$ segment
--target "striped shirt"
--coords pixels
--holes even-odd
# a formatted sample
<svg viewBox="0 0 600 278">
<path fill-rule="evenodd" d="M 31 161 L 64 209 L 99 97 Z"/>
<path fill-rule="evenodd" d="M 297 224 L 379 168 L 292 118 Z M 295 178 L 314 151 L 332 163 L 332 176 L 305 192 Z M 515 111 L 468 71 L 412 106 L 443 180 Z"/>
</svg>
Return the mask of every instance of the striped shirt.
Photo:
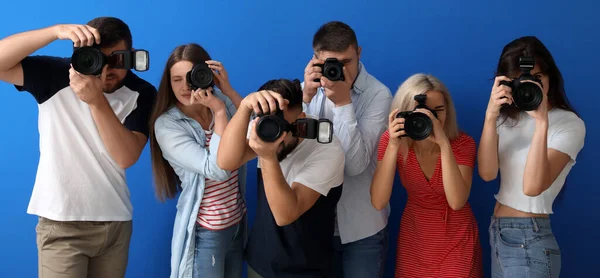
<svg viewBox="0 0 600 278">
<path fill-rule="evenodd" d="M 204 195 L 202 199 L 198 213 L 197 223 L 203 227 L 210 230 L 221 230 L 229 227 L 239 222 L 246 212 L 246 207 L 241 195 L 238 185 L 238 170 L 234 170 L 226 181 L 217 181 L 206 178 Z M 209 147 L 213 131 L 211 124 L 211 130 L 205 131 L 206 141 L 205 148 Z"/>
</svg>

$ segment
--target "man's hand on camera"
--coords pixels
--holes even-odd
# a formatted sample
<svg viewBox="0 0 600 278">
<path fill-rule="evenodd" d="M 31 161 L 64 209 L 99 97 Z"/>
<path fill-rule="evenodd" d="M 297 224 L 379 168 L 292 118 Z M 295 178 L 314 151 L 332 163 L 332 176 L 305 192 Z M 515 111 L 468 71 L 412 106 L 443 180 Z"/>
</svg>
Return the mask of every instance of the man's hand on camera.
<svg viewBox="0 0 600 278">
<path fill-rule="evenodd" d="M 289 101 L 285 99 L 278 93 L 271 91 L 264 90 L 256 92 L 250 94 L 243 99 L 240 106 L 246 109 L 251 113 L 253 111 L 257 114 L 272 114 L 276 112 L 278 103 L 281 110 L 285 110 L 289 102 Z"/>
<path fill-rule="evenodd" d="M 343 106 L 352 103 L 351 94 L 353 79 L 349 78 L 350 76 L 347 71 L 346 67 L 343 67 L 343 73 L 345 77 L 345 81 L 331 81 L 325 77 L 321 77 L 321 84 L 324 88 L 325 94 L 335 105 L 337 107 Z"/>
<path fill-rule="evenodd" d="M 100 42 L 100 34 L 97 29 L 94 28 L 87 25 L 67 24 L 61 24 L 54 27 L 56 34 L 57 39 L 65 40 L 69 40 L 73 41 L 75 47 L 92 46 L 94 43 L 99 44 Z"/>
<path fill-rule="evenodd" d="M 103 90 L 103 86 L 106 75 L 106 70 L 107 66 L 104 68 L 100 77 L 96 76 L 88 75 L 81 74 L 74 70 L 72 65 L 69 71 L 70 82 L 70 86 L 72 89 L 83 102 L 85 102 L 91 106 L 93 106 L 100 103 L 104 97 Z"/>
<path fill-rule="evenodd" d="M 323 64 L 325 61 L 318 59 L 314 57 L 310 60 L 305 69 L 304 75 L 303 98 L 303 102 L 309 103 L 316 94 L 317 93 L 317 89 L 321 86 L 321 82 L 316 82 L 313 80 L 320 80 L 322 76 L 322 68 L 315 64 Z"/>
<path fill-rule="evenodd" d="M 277 151 L 281 143 L 285 139 L 287 132 L 284 132 L 281 136 L 277 141 L 271 143 L 265 142 L 258 137 L 256 130 L 256 126 L 258 118 L 252 121 L 251 132 L 249 140 L 249 144 L 250 148 L 254 151 L 259 158 L 267 160 L 272 160 L 277 161 Z"/>
</svg>

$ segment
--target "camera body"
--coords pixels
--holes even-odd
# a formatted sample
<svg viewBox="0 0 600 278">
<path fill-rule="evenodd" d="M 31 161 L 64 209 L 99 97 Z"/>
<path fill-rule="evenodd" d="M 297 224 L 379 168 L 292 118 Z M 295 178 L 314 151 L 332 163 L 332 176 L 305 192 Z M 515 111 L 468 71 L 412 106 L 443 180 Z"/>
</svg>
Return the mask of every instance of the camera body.
<svg viewBox="0 0 600 278">
<path fill-rule="evenodd" d="M 514 102 L 513 102 L 515 106 L 524 111 L 531 111 L 537 109 L 543 100 L 543 93 L 540 87 L 530 82 L 523 82 L 526 81 L 533 81 L 543 87 L 541 80 L 530 74 L 535 65 L 534 56 L 524 56 L 519 58 L 519 66 L 522 73 L 518 79 L 514 79 L 510 82 L 504 80 L 499 82 L 499 84 L 507 86 L 512 89 L 512 95 Z"/>
<path fill-rule="evenodd" d="M 291 124 L 284 118 L 283 111 L 278 108 L 274 114 L 264 115 L 258 115 L 259 119 L 256 125 L 256 132 L 260 139 L 266 142 L 273 142 L 279 139 L 284 132 L 291 132 L 294 137 L 309 139 L 316 139 L 320 143 L 330 143 L 333 138 L 333 126 L 332 122 L 326 119 L 300 118 Z"/>
<path fill-rule="evenodd" d="M 414 110 L 419 109 L 428 109 L 437 119 L 437 115 L 436 111 L 428 108 L 425 103 L 426 99 L 426 94 L 420 94 L 413 97 L 418 103 L 415 108 L 411 111 L 405 111 L 399 112 L 396 116 L 396 118 L 405 118 L 404 129 L 407 135 L 404 135 L 416 141 L 423 140 L 430 136 L 430 135 L 433 130 L 433 123 L 429 116 L 423 113 L 419 112 L 415 112 Z"/>
<path fill-rule="evenodd" d="M 186 75 L 186 80 L 192 90 L 203 89 L 207 89 L 215 85 L 214 80 L 214 76 L 213 71 L 209 68 L 207 64 L 203 62 L 195 65 L 193 67 Z"/>
<path fill-rule="evenodd" d="M 76 71 L 85 75 L 100 75 L 104 66 L 108 64 L 109 68 L 124 69 L 134 69 L 137 71 L 147 71 L 149 68 L 149 53 L 145 50 L 123 50 L 115 51 L 109 56 L 104 55 L 97 44 L 92 45 L 94 46 L 75 47 L 71 59 L 71 63 Z"/>
<path fill-rule="evenodd" d="M 343 70 L 344 64 L 338 61 L 337 58 L 327 58 L 324 63 L 325 64 L 315 64 L 315 66 L 317 66 L 321 68 L 323 76 L 332 81 L 344 81 L 345 79 L 343 72 Z M 314 82 L 320 82 L 320 79 L 315 79 Z"/>
</svg>

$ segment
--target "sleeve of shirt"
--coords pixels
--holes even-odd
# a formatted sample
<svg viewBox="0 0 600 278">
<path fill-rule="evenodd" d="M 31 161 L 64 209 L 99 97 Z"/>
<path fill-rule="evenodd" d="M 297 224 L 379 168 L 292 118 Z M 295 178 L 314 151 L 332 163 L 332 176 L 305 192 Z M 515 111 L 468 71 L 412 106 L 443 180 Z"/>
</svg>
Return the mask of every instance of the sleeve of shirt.
<svg viewBox="0 0 600 278">
<path fill-rule="evenodd" d="M 387 130 L 382 134 L 378 147 L 378 161 L 384 160 L 383 159 L 383 158 L 387 149 L 387 147 L 389 143 L 389 131 Z"/>
<path fill-rule="evenodd" d="M 334 141 L 329 144 L 323 145 L 317 149 L 310 155 L 308 160 L 294 179 L 294 181 L 314 190 L 324 196 L 326 197 L 331 188 L 341 185 L 344 180 L 344 164 L 345 160 L 343 150 L 338 141 Z"/>
<path fill-rule="evenodd" d="M 174 120 L 159 118 L 156 123 L 155 128 L 156 139 L 160 147 L 163 156 L 169 163 L 178 165 L 190 172 L 194 172 L 211 179 L 219 181 L 225 181 L 228 177 L 230 172 L 219 168 L 217 164 L 217 153 L 220 141 L 220 135 L 213 133 L 208 149 L 197 142 L 195 138 Z"/>
<path fill-rule="evenodd" d="M 70 81 L 69 76 L 70 62 L 68 58 L 64 58 L 51 56 L 37 55 L 24 58 L 21 62 L 23 70 L 23 86 L 14 85 L 18 91 L 27 91 L 36 99 L 37 104 L 42 104 L 64 88 L 69 86 Z"/>
<path fill-rule="evenodd" d="M 586 133 L 586 128 L 584 122 L 578 117 L 572 114 L 573 120 L 564 120 L 555 128 L 553 128 L 553 132 L 549 135 L 547 149 L 554 149 L 570 156 L 573 161 L 575 161 L 578 154 L 584 146 L 584 140 Z"/>
<path fill-rule="evenodd" d="M 454 153 L 455 159 L 458 165 L 462 165 L 474 168 L 475 164 L 476 154 L 476 144 L 475 140 L 471 137 L 463 134 L 458 140 L 459 140 L 456 145 L 454 149 Z"/>
<path fill-rule="evenodd" d="M 126 118 L 123 125 L 131 131 L 139 132 L 143 134 L 147 137 L 149 136 L 149 123 L 150 117 L 156 97 L 157 92 L 156 88 L 152 85 L 149 84 L 138 91 L 137 106 Z"/>
<path fill-rule="evenodd" d="M 346 156 L 346 162 L 345 173 L 349 176 L 354 176 L 360 174 L 365 171 L 373 158 L 373 154 L 377 149 L 377 144 L 381 135 L 387 127 L 389 108 L 392 98 L 390 91 L 386 88 L 377 92 L 370 98 L 368 106 L 364 110 L 362 117 L 358 120 L 356 117 L 353 104 L 349 104 L 344 106 L 333 108 L 334 120 L 334 133 L 340 140 Z"/>
</svg>

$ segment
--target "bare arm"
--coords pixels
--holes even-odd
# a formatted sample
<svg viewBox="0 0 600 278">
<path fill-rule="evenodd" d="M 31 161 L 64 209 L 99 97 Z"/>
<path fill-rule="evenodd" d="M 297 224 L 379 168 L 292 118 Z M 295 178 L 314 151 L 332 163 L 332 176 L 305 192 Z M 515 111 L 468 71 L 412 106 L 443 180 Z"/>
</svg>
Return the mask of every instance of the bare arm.
<svg viewBox="0 0 600 278">
<path fill-rule="evenodd" d="M 244 106 L 240 106 L 239 108 L 225 128 L 219 145 L 217 159 L 217 165 L 222 169 L 232 171 L 239 168 L 242 165 L 248 161 L 256 157 L 256 155 L 253 150 L 249 147 L 247 136 L 250 117 L 252 110 Z"/>
<path fill-rule="evenodd" d="M 12 35 L 0 40 L 0 80 L 19 86 L 23 86 L 24 81 L 23 74 L 23 70 L 20 63 L 23 59 L 43 47 L 58 39 L 70 39 L 74 42 L 76 46 L 83 45 L 90 45 L 95 41 L 100 42 L 100 35 L 95 29 L 84 25 L 56 25 L 48 27 L 20 33 Z"/>
<path fill-rule="evenodd" d="M 497 131 L 496 122 L 499 116 L 502 105 L 508 105 L 512 104 L 511 88 L 504 85 L 500 85 L 500 81 L 510 81 L 510 79 L 504 76 L 498 76 L 495 79 L 486 111 L 485 120 L 477 155 L 478 171 L 481 178 L 485 181 L 490 181 L 496 179 L 499 170 L 498 145 L 499 138 Z"/>
<path fill-rule="evenodd" d="M 552 149 L 548 149 L 547 145 L 548 141 L 548 121 L 536 122 L 536 128 L 528 154 L 525 166 L 523 180 L 523 191 L 525 195 L 533 197 L 541 194 L 548 189 L 560 174 L 571 158 L 565 153 Z"/>
<path fill-rule="evenodd" d="M 496 127 L 496 118 L 490 118 L 492 119 L 486 117 L 478 149 L 477 159 L 479 176 L 485 181 L 490 181 L 496 179 L 499 167 L 498 165 L 499 161 L 498 156 L 498 145 L 499 139 Z"/>
<path fill-rule="evenodd" d="M 450 143 L 448 142 L 440 144 L 443 182 L 444 189 L 448 204 L 454 210 L 459 210 L 464 206 L 468 199 L 472 183 L 473 168 L 463 165 L 458 165 L 457 161 L 451 147 Z"/>
<path fill-rule="evenodd" d="M 288 225 L 296 220 L 316 203 L 321 194 L 295 181 L 291 187 L 286 181 L 284 177 L 278 161 L 273 159 L 266 159 L 260 158 L 260 164 L 264 182 L 264 186 L 266 197 L 274 217 L 278 226 L 283 226 Z"/>
<path fill-rule="evenodd" d="M 121 168 L 126 169 L 133 165 L 138 159 L 147 141 L 147 137 L 143 134 L 139 132 L 129 130 L 121 123 L 110 106 L 107 100 L 103 97 L 98 103 L 90 106 L 91 113 L 96 125 L 101 138 L 110 155 Z"/>
<path fill-rule="evenodd" d="M 389 144 L 386 149 L 383 159 L 377 162 L 377 165 L 371 185 L 370 194 L 371 192 L 371 202 L 374 208 L 381 210 L 386 207 L 391 197 L 392 191 L 396 168 L 399 146 L 393 144 Z"/>
</svg>

